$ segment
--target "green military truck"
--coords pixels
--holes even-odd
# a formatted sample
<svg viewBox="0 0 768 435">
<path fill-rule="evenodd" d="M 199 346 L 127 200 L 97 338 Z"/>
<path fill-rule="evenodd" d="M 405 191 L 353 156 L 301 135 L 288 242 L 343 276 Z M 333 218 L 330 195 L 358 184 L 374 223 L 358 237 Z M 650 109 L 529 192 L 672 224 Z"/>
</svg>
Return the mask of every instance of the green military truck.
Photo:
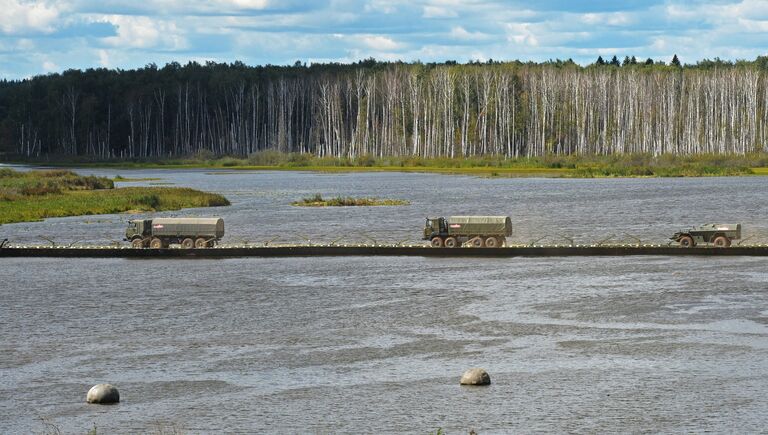
<svg viewBox="0 0 768 435">
<path fill-rule="evenodd" d="M 211 247 L 224 236 L 224 221 L 220 218 L 154 218 L 156 219 L 133 220 L 129 221 L 125 240 L 130 241 L 132 248 L 166 248 L 173 243 L 180 244 L 182 248 L 186 249 Z"/>
<path fill-rule="evenodd" d="M 429 240 L 432 247 L 440 247 L 455 248 L 460 247 L 467 242 L 473 247 L 481 247 L 496 248 L 504 245 L 507 237 L 512 235 L 512 225 L 510 217 L 506 216 L 454 216 L 446 218 L 442 217 L 427 218 L 424 230 L 423 240 Z"/>
<path fill-rule="evenodd" d="M 684 230 L 675 233 L 670 239 L 677 242 L 683 247 L 694 247 L 698 244 L 705 243 L 709 243 L 717 247 L 729 247 L 732 240 L 741 239 L 741 224 L 704 224 Z"/>
</svg>

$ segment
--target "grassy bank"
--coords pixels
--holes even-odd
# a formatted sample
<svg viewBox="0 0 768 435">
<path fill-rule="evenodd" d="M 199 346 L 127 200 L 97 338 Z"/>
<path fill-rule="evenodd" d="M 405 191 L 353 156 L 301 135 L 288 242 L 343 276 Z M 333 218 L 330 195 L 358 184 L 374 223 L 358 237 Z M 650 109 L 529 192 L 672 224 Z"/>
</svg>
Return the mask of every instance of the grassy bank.
<svg viewBox="0 0 768 435">
<path fill-rule="evenodd" d="M 392 206 L 409 205 L 410 203 L 404 200 L 371 198 L 336 197 L 327 199 L 322 197 L 320 193 L 310 197 L 306 197 L 298 201 L 293 202 L 292 205 L 296 206 L 311 207 L 335 207 L 358 206 Z"/>
<path fill-rule="evenodd" d="M 318 157 L 310 154 L 261 151 L 246 157 L 217 157 L 204 153 L 184 158 L 172 158 L 156 160 L 112 161 L 67 160 L 56 159 L 55 165 L 70 166 L 74 165 L 141 169 L 146 168 L 211 168 L 241 170 L 299 170 L 332 172 L 371 171 L 427 172 L 489 176 L 563 177 L 589 178 L 594 177 L 662 177 L 764 175 L 768 174 L 768 153 L 756 153 L 744 155 L 733 155 L 707 154 L 686 156 L 641 154 L 569 156 L 561 155 L 508 159 L 501 156 L 454 158 L 383 157 L 362 156 L 355 158 Z M 42 160 L 33 163 L 51 164 Z"/>
<path fill-rule="evenodd" d="M 67 170 L 19 172 L 8 169 L 0 169 L 0 224 L 17 222 L 36 221 L 52 217 L 121 213 L 128 211 L 145 212 L 180 209 L 194 207 L 205 207 L 229 205 L 229 201 L 221 195 L 203 192 L 187 188 L 143 187 L 115 188 L 112 180 L 103 177 L 81 176 Z"/>
</svg>

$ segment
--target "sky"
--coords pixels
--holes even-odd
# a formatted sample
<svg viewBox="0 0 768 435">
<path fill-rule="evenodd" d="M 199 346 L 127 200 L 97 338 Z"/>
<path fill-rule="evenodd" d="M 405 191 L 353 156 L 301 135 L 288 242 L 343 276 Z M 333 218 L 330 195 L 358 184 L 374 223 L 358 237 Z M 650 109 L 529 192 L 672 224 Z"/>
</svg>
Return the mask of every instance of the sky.
<svg viewBox="0 0 768 435">
<path fill-rule="evenodd" d="M 17 79 L 75 68 L 138 68 L 153 62 L 159 66 L 174 61 L 184 64 L 190 61 L 243 62 L 250 65 L 339 62 L 353 62 L 368 58 L 422 62 L 508 60 L 541 61 L 570 58 L 581 64 L 593 63 L 600 54 L 605 58 L 631 56 L 669 61 L 676 53 L 684 64 L 704 59 L 751 60 L 768 52 L 768 0 L 534 0 L 530 1 L 472 0 L 53 0 L 48 1 L 0 0 L 0 78 Z"/>
</svg>

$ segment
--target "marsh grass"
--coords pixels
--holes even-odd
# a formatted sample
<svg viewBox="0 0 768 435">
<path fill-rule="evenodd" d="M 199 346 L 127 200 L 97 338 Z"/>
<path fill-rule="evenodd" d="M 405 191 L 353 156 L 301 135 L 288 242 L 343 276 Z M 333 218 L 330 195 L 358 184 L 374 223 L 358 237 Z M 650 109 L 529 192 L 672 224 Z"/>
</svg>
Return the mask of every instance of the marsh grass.
<svg viewBox="0 0 768 435">
<path fill-rule="evenodd" d="M 633 154 L 618 156 L 602 156 L 598 158 L 584 159 L 573 165 L 573 172 L 568 176 L 579 177 L 688 177 L 752 175 L 756 173 L 753 169 L 768 165 L 768 159 L 765 154 L 742 155 L 713 155 L 709 154 L 685 156 Z"/>
<path fill-rule="evenodd" d="M 223 196 L 187 188 L 149 187 L 138 187 L 114 188 L 113 181 L 103 177 L 81 176 L 69 171 L 42 171 L 20 172 L 0 168 L 0 224 L 18 222 L 38 221 L 46 218 L 71 216 L 120 213 L 128 211 L 147 212 L 152 211 L 175 210 L 192 207 L 208 207 L 229 205 L 229 201 Z"/>
<path fill-rule="evenodd" d="M 118 174 L 113 179 L 113 181 L 120 182 L 130 182 L 151 181 L 155 181 L 162 180 L 162 178 L 152 177 L 135 178 L 127 177 L 122 176 Z"/>
<path fill-rule="evenodd" d="M 114 182 L 108 178 L 92 176 L 82 176 L 67 170 L 54 170 L 21 172 L 3 167 L 0 171 L 0 201 L 10 201 L 27 197 L 34 197 L 61 193 L 65 191 L 106 189 L 114 188 Z"/>
<path fill-rule="evenodd" d="M 369 197 L 362 198 L 344 197 L 339 196 L 334 198 L 324 199 L 320 193 L 310 197 L 306 197 L 292 203 L 293 206 L 312 207 L 337 207 L 360 206 L 392 206 L 409 205 L 410 203 L 404 200 L 371 198 Z"/>
<path fill-rule="evenodd" d="M 201 152 L 188 157 L 157 160 L 113 161 L 64 160 L 56 164 L 64 166 L 75 164 L 87 166 L 133 168 L 217 168 L 236 169 L 338 171 L 383 171 L 432 172 L 450 174 L 474 174 L 488 176 L 534 176 L 590 178 L 595 177 L 673 177 L 696 176 L 763 175 L 768 174 L 768 153 L 732 154 L 663 155 L 641 154 L 590 155 L 549 155 L 541 157 L 529 157 L 507 158 L 495 155 L 479 157 L 445 157 L 425 158 L 414 156 L 392 157 L 378 157 L 366 155 L 355 157 L 321 157 L 304 153 L 287 153 L 268 150 L 256 152 L 246 157 L 217 157 L 209 152 Z"/>
</svg>

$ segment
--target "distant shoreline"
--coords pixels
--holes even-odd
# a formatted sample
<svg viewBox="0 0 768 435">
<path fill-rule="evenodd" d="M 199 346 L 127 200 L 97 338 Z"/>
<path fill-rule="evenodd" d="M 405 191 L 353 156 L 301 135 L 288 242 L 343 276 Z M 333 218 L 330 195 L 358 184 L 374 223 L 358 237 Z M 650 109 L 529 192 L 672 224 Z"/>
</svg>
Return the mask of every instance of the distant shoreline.
<svg viewBox="0 0 768 435">
<path fill-rule="evenodd" d="M 153 160 L 95 160 L 51 157 L 54 161 L 46 159 L 20 159 L 7 161 L 6 164 L 35 165 L 68 168 L 78 167 L 128 169 L 210 169 L 274 171 L 351 172 L 416 172 L 497 177 L 612 178 L 640 178 L 768 175 L 768 153 L 758 153 L 743 155 L 725 155 L 709 154 L 685 156 L 636 154 L 595 156 L 556 155 L 540 158 L 530 158 L 524 157 L 509 159 L 499 156 L 458 158 L 378 157 L 363 156 L 354 158 L 338 157 L 319 157 L 309 154 L 263 151 L 244 157 L 199 155 L 175 158 L 164 158 Z"/>
</svg>

